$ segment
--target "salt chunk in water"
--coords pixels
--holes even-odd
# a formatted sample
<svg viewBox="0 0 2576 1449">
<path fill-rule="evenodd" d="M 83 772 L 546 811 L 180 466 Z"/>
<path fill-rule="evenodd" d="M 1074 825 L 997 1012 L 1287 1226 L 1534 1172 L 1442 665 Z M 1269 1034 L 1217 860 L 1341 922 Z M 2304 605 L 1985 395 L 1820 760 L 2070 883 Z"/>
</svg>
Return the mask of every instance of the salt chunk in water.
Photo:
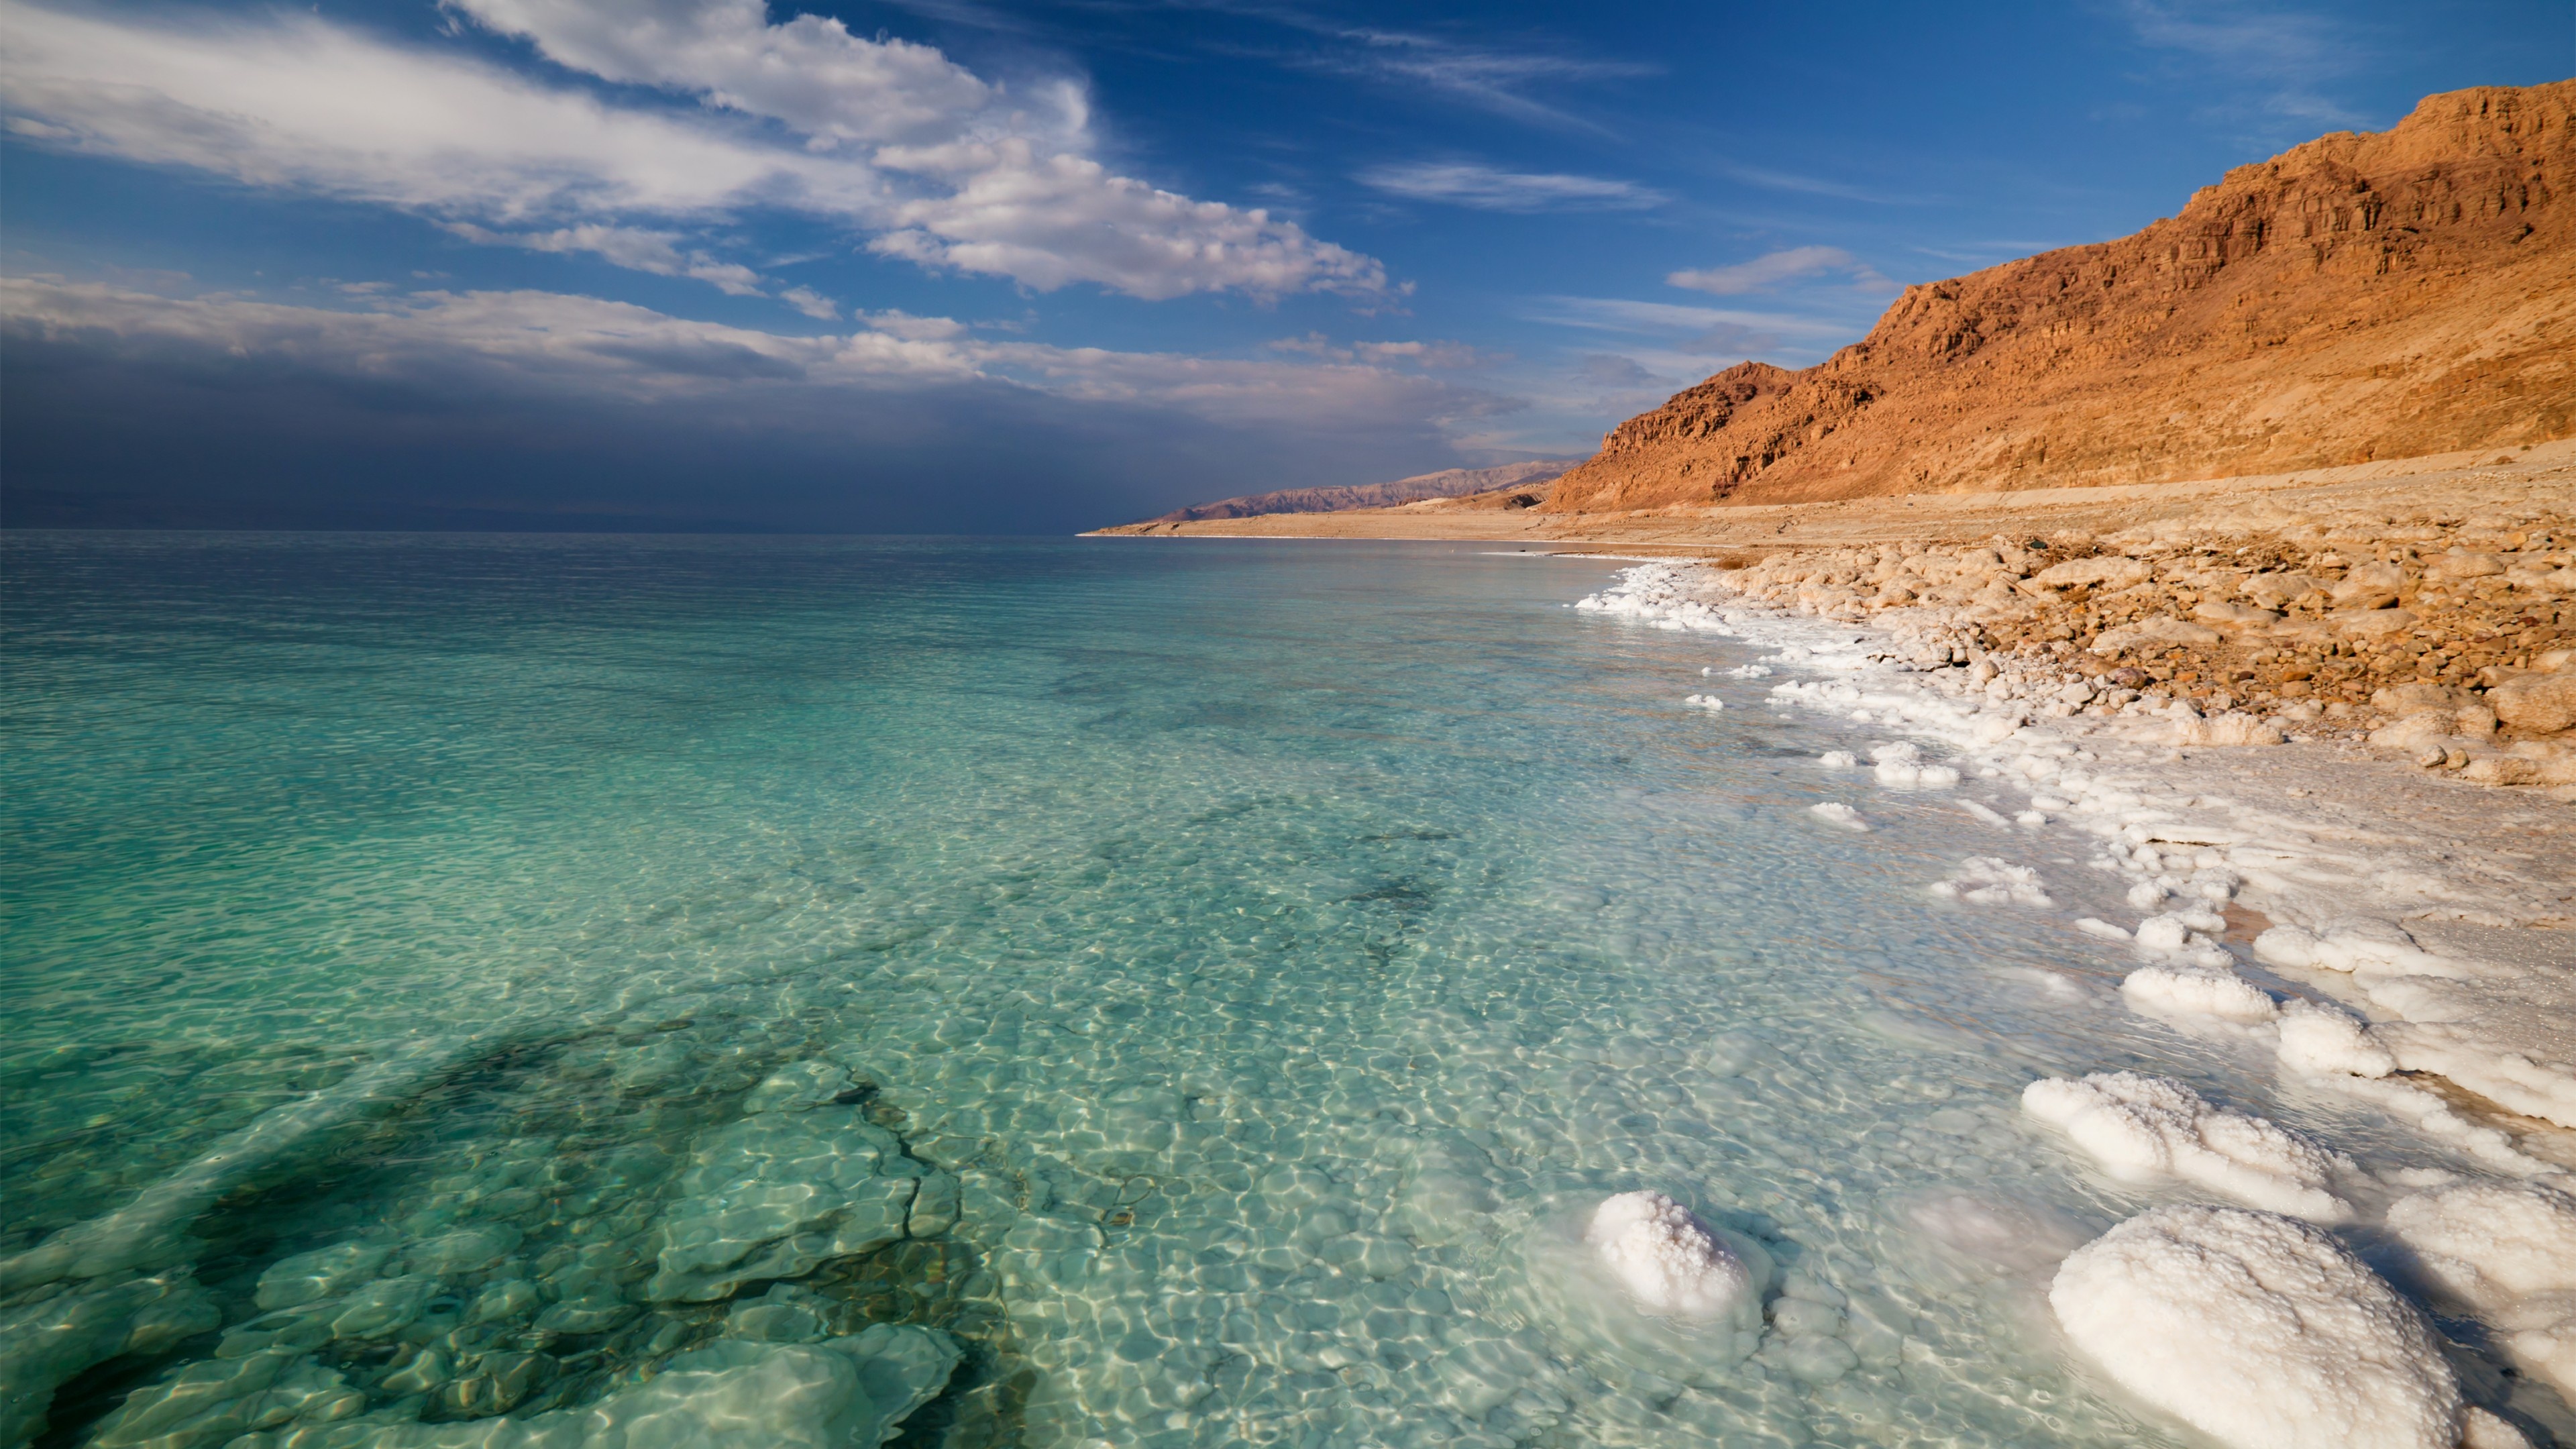
<svg viewBox="0 0 2576 1449">
<path fill-rule="evenodd" d="M 2312 1142 L 2265 1119 L 2214 1105 L 2180 1082 L 2136 1073 L 2096 1073 L 2078 1081 L 2045 1077 L 2024 1089 L 2022 1107 L 2030 1116 L 2058 1127 L 2116 1178 L 2145 1183 L 2168 1177 L 2218 1192 L 2255 1206 L 2330 1223 L 2350 1218 L 2351 1207 L 2327 1189 L 2338 1160 Z"/>
<path fill-rule="evenodd" d="M 1640 1307 L 1651 1313 L 1697 1321 L 1715 1321 L 1725 1316 L 1752 1286 L 1752 1276 L 1738 1256 L 1684 1206 L 1658 1191 L 1640 1190 L 1611 1196 L 1594 1211 L 1584 1239 Z"/>
<path fill-rule="evenodd" d="M 2234 1449 L 2450 1449 L 2461 1442 L 2467 1416 L 2455 1379 L 2422 1315 L 2330 1235 L 2293 1219 L 2235 1208 L 2193 1205 L 2159 1208 L 2123 1222 L 2065 1259 L 2049 1291 L 2050 1306 L 2074 1345 L 2129 1391 Z"/>
<path fill-rule="evenodd" d="M 2543 1185 L 2468 1182 L 2404 1198 L 2387 1213 L 2388 1228 L 2415 1256 L 2417 1266 L 2446 1296 L 2459 1300 L 2502 1331 L 2506 1348 L 2519 1365 L 2576 1400 L 2576 1198 Z"/>
<path fill-rule="evenodd" d="M 1722 710 L 1726 707 L 1721 699 L 1712 695 L 1695 694 L 1685 696 L 1685 703 L 1697 707 L 1712 710 Z"/>
<path fill-rule="evenodd" d="M 1829 801 L 1819 803 L 1811 807 L 1811 813 L 1827 821 L 1853 830 L 1866 831 L 1871 829 L 1855 810 L 1847 804 Z"/>
<path fill-rule="evenodd" d="M 1854 768 L 1858 762 L 1854 752 L 1842 750 L 1825 751 L 1820 757 L 1819 764 L 1825 768 Z"/>
</svg>

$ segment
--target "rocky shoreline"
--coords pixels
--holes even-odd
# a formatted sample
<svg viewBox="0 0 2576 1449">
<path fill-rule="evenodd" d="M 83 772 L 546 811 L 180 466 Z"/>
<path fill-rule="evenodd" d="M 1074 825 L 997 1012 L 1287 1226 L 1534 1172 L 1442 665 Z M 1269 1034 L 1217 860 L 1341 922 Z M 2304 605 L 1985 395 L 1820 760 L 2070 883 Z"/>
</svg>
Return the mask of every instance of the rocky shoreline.
<svg viewBox="0 0 2576 1449">
<path fill-rule="evenodd" d="M 2266 497 L 2203 515 L 2177 515 L 2098 534 L 2081 528 L 1952 544 L 1912 541 L 1717 558 L 1719 584 L 1749 597 L 1827 618 L 1889 625 L 1923 663 L 1963 665 L 1973 687 L 2049 715 L 2169 719 L 2174 744 L 2270 745 L 2296 735 L 2366 741 L 2373 749 L 2486 786 L 2536 786 L 2576 801 L 2576 513 L 2562 468 L 2466 499 L 2441 489 L 2394 507 L 2295 508 Z"/>
</svg>

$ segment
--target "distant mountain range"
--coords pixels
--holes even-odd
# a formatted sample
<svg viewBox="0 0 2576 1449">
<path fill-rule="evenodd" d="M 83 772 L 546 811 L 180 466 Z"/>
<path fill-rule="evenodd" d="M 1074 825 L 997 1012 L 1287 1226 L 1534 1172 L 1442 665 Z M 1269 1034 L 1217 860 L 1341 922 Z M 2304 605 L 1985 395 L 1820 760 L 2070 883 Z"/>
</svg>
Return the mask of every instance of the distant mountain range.
<svg viewBox="0 0 2576 1449">
<path fill-rule="evenodd" d="M 1280 490 L 1185 507 L 1147 521 L 1151 525 L 1280 514 L 1334 512 L 1357 509 L 1392 507 L 1425 499 L 1457 497 L 1514 487 L 1549 483 L 1585 459 L 1530 460 L 1486 469 L 1450 469 L 1374 484 Z"/>
</svg>

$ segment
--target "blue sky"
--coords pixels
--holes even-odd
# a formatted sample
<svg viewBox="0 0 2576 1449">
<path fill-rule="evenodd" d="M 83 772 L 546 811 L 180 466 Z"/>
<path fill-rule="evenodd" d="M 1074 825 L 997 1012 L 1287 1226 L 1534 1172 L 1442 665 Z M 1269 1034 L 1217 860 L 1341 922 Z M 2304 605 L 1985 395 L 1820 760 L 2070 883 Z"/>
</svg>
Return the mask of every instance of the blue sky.
<svg viewBox="0 0 2576 1449">
<path fill-rule="evenodd" d="M 949 0 L 763 7 L 758 0 L 338 0 L 298 7 L 0 1 L 0 266 L 7 521 L 1058 531 L 1236 493 L 1589 451 L 1605 427 L 1746 356 L 1802 366 L 1859 337 L 1899 287 L 2141 227 L 2226 170 L 2328 130 L 2384 128 L 2430 91 L 2559 79 L 2576 67 L 2576 20 L 2565 3 L 2232 5 L 2136 0 L 1990 6 L 1018 4 Z"/>
</svg>

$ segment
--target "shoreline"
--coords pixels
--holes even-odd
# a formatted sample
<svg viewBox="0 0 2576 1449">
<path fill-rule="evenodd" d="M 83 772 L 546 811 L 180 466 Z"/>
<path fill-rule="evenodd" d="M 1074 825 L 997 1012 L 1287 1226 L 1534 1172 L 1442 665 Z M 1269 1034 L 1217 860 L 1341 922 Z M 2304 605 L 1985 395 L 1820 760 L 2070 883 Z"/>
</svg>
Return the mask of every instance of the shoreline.
<svg viewBox="0 0 2576 1449">
<path fill-rule="evenodd" d="M 1825 755 L 1816 768 L 1849 784 L 1848 806 L 1824 818 L 1863 830 L 1878 793 L 1945 794 L 1960 804 L 1963 858 L 1955 878 L 1931 888 L 1974 904 L 2051 908 L 2044 879 L 2014 858 L 2069 829 L 2090 844 L 2089 867 L 2128 880 L 2132 918 L 2066 920 L 2071 941 L 2130 946 L 2138 961 L 2120 992 L 2125 1006 L 2185 1030 L 2276 1055 L 2284 1079 L 2354 1097 L 2506 1176 L 2539 1177 L 2576 1170 L 2576 923 L 2576 814 L 2564 807 L 2571 790 L 2501 792 L 2369 757 L 2352 733 L 2301 733 L 2270 748 L 2208 743 L 2214 719 L 2179 710 L 2105 714 L 2047 713 L 2070 674 L 2045 661 L 1978 653 L 1975 663 L 1941 661 L 1964 620 L 1926 609 L 1879 621 L 1840 621 L 1745 593 L 1718 570 L 1648 562 L 1577 605 L 1651 627 L 1719 636 L 1773 652 L 1718 676 L 1768 680 L 1766 705 L 1873 725 L 1883 744 Z M 2018 797 L 2020 811 L 1980 804 L 1978 795 Z"/>
</svg>

